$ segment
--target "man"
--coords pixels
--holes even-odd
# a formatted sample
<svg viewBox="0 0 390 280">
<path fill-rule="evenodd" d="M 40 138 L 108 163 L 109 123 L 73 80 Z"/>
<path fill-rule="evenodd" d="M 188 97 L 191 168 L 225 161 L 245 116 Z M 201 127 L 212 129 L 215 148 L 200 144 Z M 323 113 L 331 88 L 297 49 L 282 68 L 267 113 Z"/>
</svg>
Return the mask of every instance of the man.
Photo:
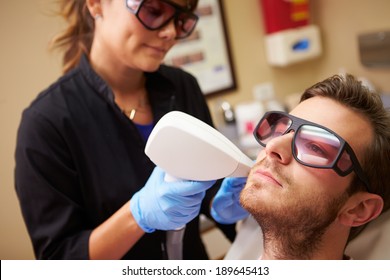
<svg viewBox="0 0 390 280">
<path fill-rule="evenodd" d="M 265 148 L 259 153 L 255 164 L 248 177 L 245 187 L 236 185 L 223 187 L 215 197 L 212 208 L 212 214 L 219 222 L 234 221 L 234 217 L 242 218 L 245 209 L 250 213 L 260 226 L 263 234 L 263 249 L 260 259 L 345 259 L 344 250 L 349 241 L 358 235 L 365 226 L 390 207 L 390 171 L 390 115 L 384 108 L 379 95 L 372 93 L 351 75 L 335 76 L 316 84 L 305 91 L 298 106 L 288 114 L 281 112 L 267 112 L 254 130 L 255 139 Z M 226 203 L 226 196 L 234 197 L 242 190 L 239 201 L 243 208 L 237 203 Z"/>
</svg>

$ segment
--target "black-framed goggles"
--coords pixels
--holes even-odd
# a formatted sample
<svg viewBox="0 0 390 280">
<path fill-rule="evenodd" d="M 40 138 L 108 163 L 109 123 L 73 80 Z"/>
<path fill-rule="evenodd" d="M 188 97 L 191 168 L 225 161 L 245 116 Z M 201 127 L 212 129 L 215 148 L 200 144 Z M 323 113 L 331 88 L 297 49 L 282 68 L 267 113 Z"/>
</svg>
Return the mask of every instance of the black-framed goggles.
<svg viewBox="0 0 390 280">
<path fill-rule="evenodd" d="M 173 18 L 176 31 L 176 35 L 175 39 L 182 39 L 188 37 L 194 29 L 198 20 L 198 16 L 187 10 L 185 8 L 170 1 L 162 0 L 125 0 L 128 10 L 136 16 L 138 20 L 142 23 L 144 27 L 150 30 L 157 30 L 168 24 Z"/>
<path fill-rule="evenodd" d="M 270 140 L 288 133 L 294 131 L 292 146 L 292 153 L 295 160 L 301 164 L 309 167 L 325 169 L 333 169 L 339 176 L 345 176 L 354 171 L 358 177 L 366 187 L 367 191 L 370 191 L 368 180 L 362 169 L 357 158 L 350 145 L 341 137 L 330 129 L 312 122 L 293 116 L 284 112 L 275 111 L 271 111 L 266 113 L 257 125 L 254 131 L 254 137 L 264 148 Z"/>
</svg>

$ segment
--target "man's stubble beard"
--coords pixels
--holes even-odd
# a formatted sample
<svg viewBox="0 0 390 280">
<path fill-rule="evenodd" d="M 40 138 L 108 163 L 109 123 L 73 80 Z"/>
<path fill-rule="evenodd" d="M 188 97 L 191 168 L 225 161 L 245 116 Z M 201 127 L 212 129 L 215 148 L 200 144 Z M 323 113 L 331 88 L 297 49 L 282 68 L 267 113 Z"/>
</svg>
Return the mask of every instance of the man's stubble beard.
<svg viewBox="0 0 390 280">
<path fill-rule="evenodd" d="M 274 204 L 268 201 L 262 205 L 261 202 L 253 201 L 253 197 L 256 197 L 255 193 L 260 191 L 263 186 L 248 179 L 247 184 L 253 184 L 245 186 L 240 197 L 240 202 L 245 209 L 253 216 L 262 229 L 265 249 L 267 251 L 267 245 L 272 244 L 272 251 L 277 253 L 276 257 L 280 259 L 309 259 L 320 245 L 323 236 L 327 229 L 335 220 L 341 207 L 348 198 L 348 194 L 345 193 L 339 197 L 330 199 L 325 197 L 305 197 L 297 195 L 293 199 L 289 199 L 288 204 Z M 281 169 L 270 163 L 266 158 L 255 165 L 270 169 L 274 174 L 278 174 L 278 180 L 283 181 L 283 186 L 288 188 L 292 191 L 297 187 L 292 178 L 282 173 Z M 282 198 L 282 203 L 287 200 Z"/>
</svg>

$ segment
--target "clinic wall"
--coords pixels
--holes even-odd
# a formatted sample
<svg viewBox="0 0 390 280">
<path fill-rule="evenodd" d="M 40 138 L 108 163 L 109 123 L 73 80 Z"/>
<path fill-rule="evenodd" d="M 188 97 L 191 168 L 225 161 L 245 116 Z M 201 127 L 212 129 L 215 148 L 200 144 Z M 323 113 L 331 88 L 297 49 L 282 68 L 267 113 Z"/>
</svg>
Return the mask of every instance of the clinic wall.
<svg viewBox="0 0 390 280">
<path fill-rule="evenodd" d="M 379 91 L 390 93 L 390 69 L 367 69 L 360 64 L 358 50 L 357 35 L 366 32 L 385 30 L 390 30 L 390 21 L 389 17 L 390 1 L 386 0 L 310 0 L 310 10 L 311 22 L 320 27 L 323 53 L 319 58 L 314 59 L 282 68 L 272 67 L 267 64 L 264 45 L 264 27 L 260 4 L 260 0 L 249 0 L 239 1 L 225 0 L 224 3 L 233 57 L 238 83 L 238 87 L 236 91 L 221 95 L 209 96 L 210 109 L 216 108 L 218 103 L 221 99 L 229 101 L 234 105 L 238 102 L 252 100 L 252 90 L 255 85 L 266 82 L 272 82 L 278 99 L 283 102 L 290 94 L 300 93 L 306 88 L 316 82 L 334 74 L 345 71 L 360 77 L 364 77 L 371 81 Z"/>
<path fill-rule="evenodd" d="M 252 89 L 254 85 L 266 82 L 272 82 L 277 96 L 282 101 L 290 94 L 298 92 L 315 82 L 343 69 L 356 75 L 366 77 L 381 91 L 390 92 L 390 70 L 376 70 L 364 68 L 360 65 L 357 50 L 356 35 L 361 32 L 390 29 L 390 22 L 388 14 L 390 10 L 390 0 L 311 0 L 312 21 L 321 27 L 324 52 L 320 58 L 283 68 L 277 68 L 267 65 L 263 41 L 264 32 L 259 0 L 224 0 L 225 10 L 238 86 L 237 90 L 227 93 L 209 96 L 208 101 L 212 110 L 219 99 L 227 100 L 234 104 L 252 99 Z M 54 0 L 9 1 L 0 0 L 0 34 L 1 38 L 0 57 L 0 122 L 1 134 L 0 157 L 0 259 L 34 259 L 31 245 L 21 215 L 14 189 L 14 181 L 13 177 L 16 134 L 22 111 L 40 91 L 60 75 L 60 58 L 58 53 L 47 53 L 47 41 L 63 27 L 63 22 L 51 16 Z"/>
<path fill-rule="evenodd" d="M 52 0 L 38 0 L 20 1 L 0 0 L 0 36 L 1 40 L 0 53 L 0 126 L 1 130 L 0 161 L 0 259 L 30 259 L 34 258 L 31 245 L 21 215 L 14 189 L 13 173 L 14 169 L 14 154 L 17 128 L 19 124 L 22 111 L 42 89 L 59 76 L 60 72 L 60 59 L 58 55 L 49 55 L 47 51 L 47 44 L 49 40 L 60 28 L 62 22 L 52 16 Z"/>
</svg>

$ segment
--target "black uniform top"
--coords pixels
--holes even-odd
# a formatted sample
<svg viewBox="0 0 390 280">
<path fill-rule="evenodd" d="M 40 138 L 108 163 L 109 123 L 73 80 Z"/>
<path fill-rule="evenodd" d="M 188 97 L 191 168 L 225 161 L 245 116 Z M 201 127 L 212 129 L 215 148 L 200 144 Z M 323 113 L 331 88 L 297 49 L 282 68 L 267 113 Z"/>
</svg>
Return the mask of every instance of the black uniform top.
<svg viewBox="0 0 390 280">
<path fill-rule="evenodd" d="M 18 133 L 16 152 L 15 185 L 24 218 L 33 246 L 36 258 L 41 259 L 89 259 L 88 241 L 91 231 L 108 218 L 130 199 L 134 193 L 143 187 L 155 166 L 144 153 L 145 142 L 133 122 L 126 117 L 115 103 L 112 91 L 103 79 L 94 72 L 85 56 L 78 67 L 62 77 L 47 89 L 42 92 L 23 113 Z M 179 110 L 192 115 L 210 124 L 212 123 L 209 111 L 196 79 L 184 71 L 166 66 L 161 66 L 159 70 L 153 73 L 146 73 L 146 86 L 154 116 L 154 124 L 170 110 Z M 145 234 L 133 248 L 125 255 L 124 259 L 162 259 L 161 243 L 165 237 L 165 232 L 157 231 L 150 234 Z M 206 259 L 207 255 L 199 234 L 199 221 L 197 217 L 187 225 L 184 241 L 183 259 Z M 209 206 L 217 185 L 207 192 L 201 211 L 209 216 Z M 230 239 L 234 238 L 234 225 L 224 227 Z M 188 159 L 183 154 L 183 164 Z"/>
</svg>

